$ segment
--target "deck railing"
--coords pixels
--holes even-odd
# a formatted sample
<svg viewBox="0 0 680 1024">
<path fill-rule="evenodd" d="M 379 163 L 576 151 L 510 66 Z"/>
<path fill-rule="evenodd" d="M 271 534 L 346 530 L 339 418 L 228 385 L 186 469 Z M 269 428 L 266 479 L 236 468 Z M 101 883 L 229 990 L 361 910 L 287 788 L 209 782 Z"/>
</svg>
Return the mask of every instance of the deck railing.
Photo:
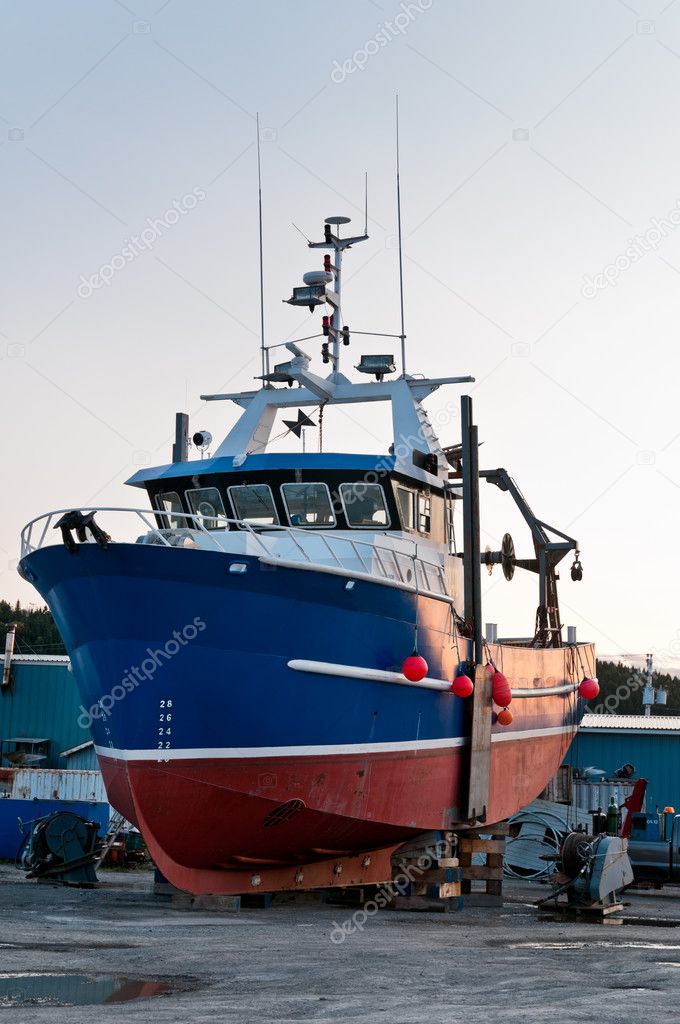
<svg viewBox="0 0 680 1024">
<path fill-rule="evenodd" d="M 413 545 L 413 553 L 401 547 L 375 543 L 327 530 L 276 525 L 265 525 L 218 515 L 210 516 L 208 521 L 218 526 L 208 529 L 202 516 L 172 512 L 171 518 L 184 524 L 169 529 L 161 524 L 170 514 L 135 508 L 89 507 L 57 510 L 38 516 L 25 526 L 21 535 L 21 558 L 60 539 L 62 535 L 52 533 L 62 516 L 69 512 L 94 513 L 105 516 L 97 525 L 108 533 L 107 516 L 124 515 L 129 523 L 141 524 L 146 530 L 145 535 L 132 538 L 138 543 L 156 544 L 169 547 L 196 546 L 236 557 L 246 553 L 245 548 L 230 547 L 224 542 L 239 536 L 251 539 L 261 559 L 270 564 L 296 565 L 355 577 L 376 579 L 395 586 L 447 599 L 446 577 L 442 565 L 418 555 L 416 541 L 399 537 L 399 544 Z"/>
</svg>

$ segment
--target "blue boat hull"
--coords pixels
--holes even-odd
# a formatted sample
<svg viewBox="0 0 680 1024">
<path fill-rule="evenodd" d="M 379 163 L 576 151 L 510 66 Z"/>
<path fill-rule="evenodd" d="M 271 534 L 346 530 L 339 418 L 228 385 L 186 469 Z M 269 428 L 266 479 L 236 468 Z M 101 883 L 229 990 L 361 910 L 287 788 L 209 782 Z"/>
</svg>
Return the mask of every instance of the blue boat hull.
<svg viewBox="0 0 680 1024">
<path fill-rule="evenodd" d="M 419 651 L 428 661 L 430 678 L 452 679 L 464 650 L 457 651 L 448 604 L 360 579 L 348 590 L 343 576 L 263 565 L 258 559 L 239 556 L 248 571 L 233 575 L 228 554 L 149 545 L 115 544 L 106 549 L 82 544 L 74 555 L 62 547 L 46 547 L 27 556 L 20 565 L 51 608 L 66 644 L 82 697 L 82 717 L 90 722 L 111 803 L 139 827 L 165 876 L 191 891 L 228 891 L 213 876 L 244 863 L 286 864 L 395 845 L 416 832 L 450 827 L 463 820 L 467 778 L 469 725 L 467 703 L 448 692 L 293 670 L 287 665 L 293 658 L 396 672 L 413 648 L 417 601 Z M 500 820 L 536 796 L 560 764 L 584 708 L 572 694 L 521 702 L 511 728 L 494 727 L 489 820 Z M 565 680 L 563 651 L 505 651 L 507 676 Z"/>
</svg>

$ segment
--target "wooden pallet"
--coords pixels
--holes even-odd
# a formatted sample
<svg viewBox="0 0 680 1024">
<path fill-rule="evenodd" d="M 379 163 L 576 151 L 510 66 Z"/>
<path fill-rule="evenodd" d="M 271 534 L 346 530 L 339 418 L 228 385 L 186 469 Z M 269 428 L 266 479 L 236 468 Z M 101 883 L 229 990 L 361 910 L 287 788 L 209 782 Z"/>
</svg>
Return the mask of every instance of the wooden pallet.
<svg viewBox="0 0 680 1024">
<path fill-rule="evenodd" d="M 468 830 L 460 836 L 458 847 L 462 875 L 461 890 L 466 906 L 503 907 L 503 862 L 506 838 L 510 833 L 510 827 L 507 821 L 490 825 L 481 826 L 475 829 Z M 474 854 L 482 854 L 485 858 L 485 864 L 475 866 L 472 862 Z M 475 888 L 473 883 L 483 883 L 483 888 Z"/>
<path fill-rule="evenodd" d="M 540 917 L 552 919 L 558 914 L 566 918 L 573 918 L 582 917 L 592 920 L 602 920 L 620 912 L 625 908 L 623 903 L 602 904 L 598 902 L 591 905 L 582 905 L 565 901 L 557 901 L 551 904 L 544 904 L 540 909 Z M 622 919 L 609 923 L 623 923 Z"/>
</svg>

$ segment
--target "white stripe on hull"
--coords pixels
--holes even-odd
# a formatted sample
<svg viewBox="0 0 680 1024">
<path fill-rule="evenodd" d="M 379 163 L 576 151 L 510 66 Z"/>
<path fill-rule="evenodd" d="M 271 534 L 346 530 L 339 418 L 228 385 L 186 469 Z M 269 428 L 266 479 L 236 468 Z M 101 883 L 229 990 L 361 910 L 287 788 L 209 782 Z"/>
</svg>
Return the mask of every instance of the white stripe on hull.
<svg viewBox="0 0 680 1024">
<path fill-rule="evenodd" d="M 97 755 L 123 761 L 141 761 L 158 762 L 188 760 L 234 760 L 323 756 L 358 755 L 374 753 L 413 752 L 439 749 L 443 750 L 463 747 L 470 743 L 468 737 L 358 744 L 229 748 L 182 748 L 163 750 L 140 749 L 128 750 L 96 746 Z M 539 729 L 497 733 L 492 734 L 492 742 L 509 741 L 525 741 L 576 732 L 574 725 Z"/>
</svg>

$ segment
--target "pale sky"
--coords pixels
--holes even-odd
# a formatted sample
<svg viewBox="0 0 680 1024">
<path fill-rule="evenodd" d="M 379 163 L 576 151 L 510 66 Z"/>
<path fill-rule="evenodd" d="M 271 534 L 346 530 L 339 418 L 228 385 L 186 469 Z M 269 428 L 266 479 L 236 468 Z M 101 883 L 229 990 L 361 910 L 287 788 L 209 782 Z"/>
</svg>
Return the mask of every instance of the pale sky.
<svg viewBox="0 0 680 1024">
<path fill-rule="evenodd" d="M 536 514 L 580 539 L 585 576 L 578 586 L 563 571 L 562 618 L 605 652 L 677 650 L 680 626 L 678 531 L 680 486 L 679 346 L 680 300 L 680 4 L 677 0 L 497 0 L 490 2 L 356 0 L 340 4 L 169 0 L 3 0 L 0 4 L 0 124 L 1 226 L 0 383 L 4 495 L 0 525 L 0 597 L 38 600 L 15 572 L 21 526 L 39 513 L 69 505 L 145 505 L 143 493 L 123 486 L 140 465 L 168 462 L 175 410 L 189 410 L 193 429 L 208 428 L 219 441 L 237 415 L 235 406 L 199 403 L 200 392 L 250 388 L 259 364 L 255 112 L 260 111 L 264 183 L 266 323 L 269 342 L 314 332 L 303 315 L 280 301 L 319 263 L 290 222 L 316 238 L 326 215 L 347 214 L 363 227 L 363 172 L 369 175 L 369 241 L 347 255 L 343 317 L 355 330 L 398 331 L 393 97 L 400 92 L 406 312 L 410 371 L 436 376 L 471 373 L 483 467 L 503 465 L 514 475 Z M 498 622 L 501 636 L 532 633 L 537 580 L 519 572 L 509 585 L 496 572 L 486 589 L 485 619 Z M 83 285 L 136 236 L 196 189 L 206 195 L 90 296 Z M 338 420 L 335 435 L 347 449 L 383 453 L 390 441 L 385 417 L 374 405 L 360 421 Z M 483 489 L 484 546 L 511 529 L 519 555 L 530 553 L 529 538 L 507 498 Z M 390 351 L 392 344 L 354 337 L 346 370 L 365 351 Z M 432 415 L 459 400 L 460 388 L 448 388 L 426 402 Z M 456 420 L 440 437 L 446 445 L 457 441 Z M 316 341 L 307 346 L 321 372 Z"/>
</svg>

